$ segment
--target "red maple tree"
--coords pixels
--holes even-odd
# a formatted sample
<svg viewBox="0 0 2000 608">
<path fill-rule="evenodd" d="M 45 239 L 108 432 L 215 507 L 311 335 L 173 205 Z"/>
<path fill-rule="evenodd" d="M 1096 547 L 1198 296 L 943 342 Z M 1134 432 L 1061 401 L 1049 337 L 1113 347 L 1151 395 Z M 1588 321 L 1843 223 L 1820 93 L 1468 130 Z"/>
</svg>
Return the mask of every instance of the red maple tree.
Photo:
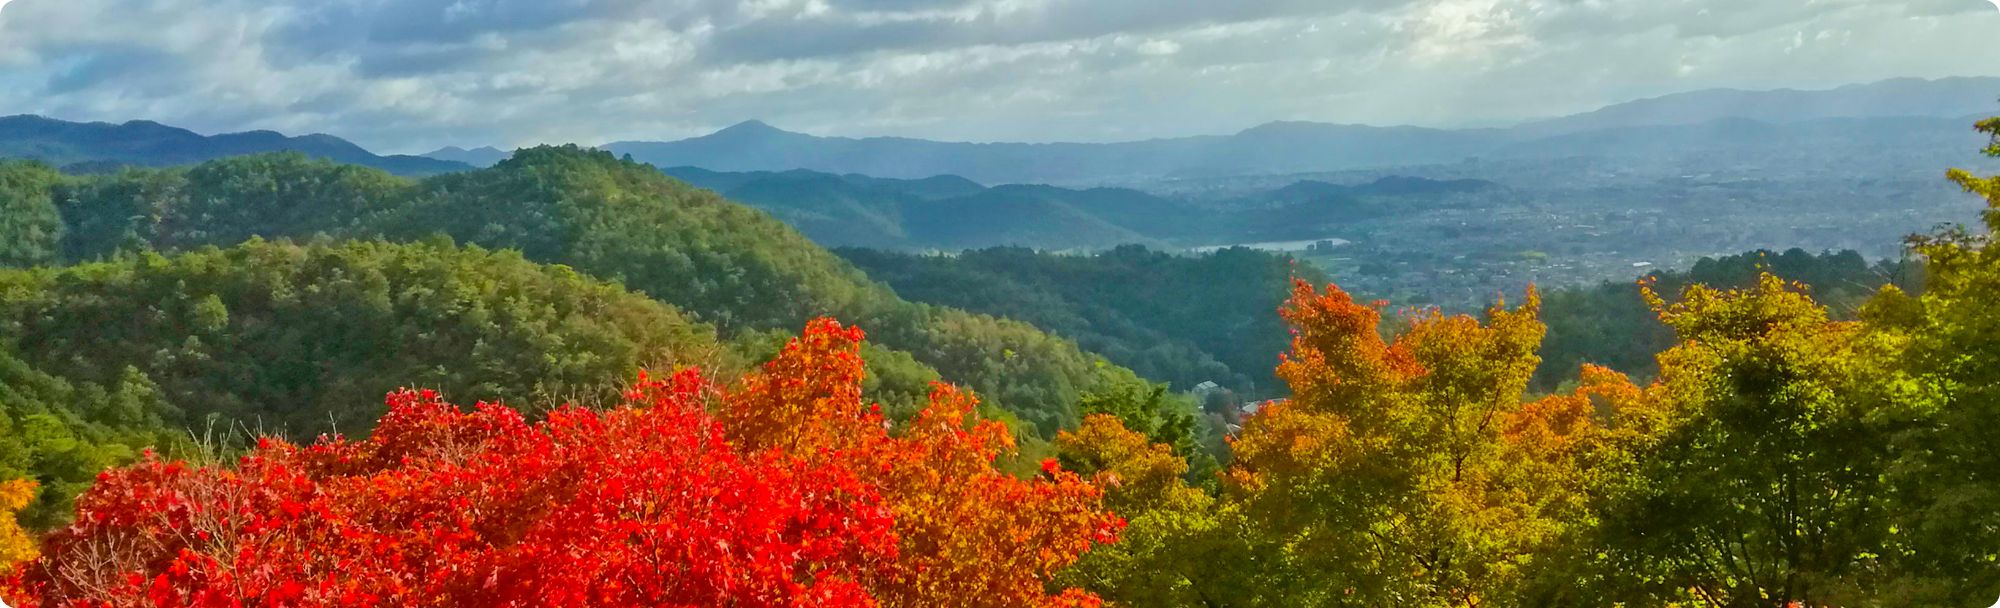
<svg viewBox="0 0 2000 608">
<path fill-rule="evenodd" d="M 199 466 L 153 458 L 107 473 L 78 501 L 76 522 L 44 539 L 43 555 L 0 584 L 0 594 L 25 607 L 301 606 L 737 606 L 1096 605 L 1097 598 L 1073 589 L 1051 594 L 1047 580 L 1097 543 L 1112 542 L 1122 522 L 1104 510 L 1096 487 L 1054 466 L 1032 481 L 1004 475 L 993 461 L 1014 446 L 1004 426 L 974 418 L 971 396 L 939 385 L 927 410 L 895 432 L 861 396 L 860 332 L 822 319 L 763 369 L 724 389 L 690 368 L 663 378 L 641 377 L 625 404 L 602 412 L 567 406 L 534 423 L 502 405 L 483 404 L 465 412 L 425 390 L 391 394 L 388 413 L 366 441 L 327 436 L 307 447 L 268 438 L 231 466 Z"/>
</svg>

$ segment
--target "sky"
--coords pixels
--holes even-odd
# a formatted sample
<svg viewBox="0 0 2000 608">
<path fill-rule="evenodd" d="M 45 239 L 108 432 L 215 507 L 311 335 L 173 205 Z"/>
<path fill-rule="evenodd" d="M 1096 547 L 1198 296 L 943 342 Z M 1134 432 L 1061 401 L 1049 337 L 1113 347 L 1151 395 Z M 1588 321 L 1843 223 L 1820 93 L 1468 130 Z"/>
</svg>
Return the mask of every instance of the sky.
<svg viewBox="0 0 2000 608">
<path fill-rule="evenodd" d="M 2000 8 L 1980 0 L 0 0 L 0 114 L 34 113 L 71 120 L 153 120 L 209 133 L 256 129 L 337 134 L 382 152 L 422 152 L 434 147 L 678 139 L 754 118 L 786 129 L 825 135 L 893 135 L 967 141 L 1108 141 L 1228 133 L 1273 120 L 1484 127 L 1584 111 L 1621 101 L 1703 88 L 1826 88 L 1893 77 L 2000 76 Z"/>
</svg>

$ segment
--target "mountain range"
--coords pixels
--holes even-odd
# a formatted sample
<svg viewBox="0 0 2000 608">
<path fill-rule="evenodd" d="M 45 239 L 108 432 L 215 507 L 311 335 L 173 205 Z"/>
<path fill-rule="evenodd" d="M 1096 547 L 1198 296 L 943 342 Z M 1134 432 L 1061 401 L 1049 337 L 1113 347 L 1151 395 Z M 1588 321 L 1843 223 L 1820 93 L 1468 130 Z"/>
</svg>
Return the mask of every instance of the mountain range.
<svg viewBox="0 0 2000 608">
<path fill-rule="evenodd" d="M 266 152 L 291 151 L 338 162 L 372 167 L 403 175 L 428 175 L 472 169 L 468 164 L 420 156 L 394 155 L 380 156 L 341 138 L 322 134 L 287 136 L 273 131 L 254 131 L 206 136 L 184 129 L 138 119 L 117 125 L 103 122 L 77 123 L 30 115 L 0 117 L 0 157 L 29 158 L 81 171 L 100 170 L 122 166 L 170 166 L 195 164 L 220 158 Z"/>
<path fill-rule="evenodd" d="M 707 135 L 672 142 L 615 142 L 600 148 L 660 167 L 699 167 L 714 171 L 747 173 L 801 169 L 838 175 L 914 180 L 946 175 L 986 184 L 1116 185 L 1193 178 L 1307 173 L 1461 163 L 1467 160 L 1528 160 L 1581 157 L 1614 158 L 1694 173 L 1714 167 L 1740 168 L 1741 162 L 1774 163 L 1813 162 L 1832 171 L 1927 170 L 1974 138 L 1967 120 L 1991 113 L 2000 94 L 2000 78 L 1897 79 L 1825 90 L 1702 90 L 1622 103 L 1589 112 L 1503 128 L 1457 129 L 1273 122 L 1232 134 L 1110 143 L 967 143 L 892 137 L 824 137 L 787 131 L 753 119 Z M 495 147 L 445 147 L 422 156 L 378 155 L 341 138 L 320 134 L 293 136 L 267 131 L 206 135 L 153 122 L 81 123 L 24 115 L 0 118 L 0 157 L 32 158 L 84 172 L 122 166 L 173 166 L 257 152 L 288 151 L 410 175 L 430 175 L 493 165 L 510 154 Z M 1864 160 L 1840 150 L 1870 148 L 1869 167 L 1841 166 Z"/>
<path fill-rule="evenodd" d="M 1501 189 L 1498 184 L 1481 180 L 1441 180 L 1392 175 L 1352 187 L 1305 179 L 1284 187 L 1205 204 L 1122 187 L 1068 188 L 1047 185 L 1015 184 L 988 187 L 963 177 L 947 175 L 911 180 L 797 170 L 778 172 L 722 172 L 693 167 L 663 168 L 668 175 L 770 213 L 824 246 L 954 251 L 999 246 L 1022 246 L 1043 249 L 1103 248 L 1121 244 L 1191 245 L 1317 238 L 1345 223 L 1456 204 L 1460 197 Z"/>
<path fill-rule="evenodd" d="M 1232 134 L 1111 143 L 967 143 L 892 137 L 824 137 L 787 131 L 753 119 L 707 135 L 672 142 L 614 142 L 602 148 L 659 166 L 697 166 L 713 170 L 745 172 L 797 169 L 898 178 L 958 175 L 984 183 L 1100 184 L 1232 175 L 1305 173 L 1461 162 L 1469 158 L 1500 159 L 1600 156 L 1639 157 L 1673 155 L 1697 162 L 1829 142 L 1847 142 L 1888 150 L 1957 150 L 1956 139 L 1970 140 L 1969 119 L 1993 112 L 2000 94 L 2000 78 L 1950 78 L 1937 80 L 1901 79 L 1815 91 L 1706 90 L 1622 103 L 1591 112 L 1504 128 L 1457 129 L 1273 122 Z"/>
</svg>

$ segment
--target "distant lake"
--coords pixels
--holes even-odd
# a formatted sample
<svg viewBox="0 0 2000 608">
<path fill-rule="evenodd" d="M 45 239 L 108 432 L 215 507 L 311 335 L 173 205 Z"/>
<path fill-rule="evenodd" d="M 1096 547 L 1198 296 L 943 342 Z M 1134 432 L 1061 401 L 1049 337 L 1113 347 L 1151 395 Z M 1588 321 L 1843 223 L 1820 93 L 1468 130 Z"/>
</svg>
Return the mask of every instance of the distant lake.
<svg viewBox="0 0 2000 608">
<path fill-rule="evenodd" d="M 1197 253 L 1209 253 L 1229 248 L 1240 247 L 1265 251 L 1284 252 L 1301 252 L 1318 243 L 1329 242 L 1336 247 L 1351 244 L 1348 240 L 1337 238 L 1246 243 L 1198 247 L 1190 250 Z"/>
</svg>

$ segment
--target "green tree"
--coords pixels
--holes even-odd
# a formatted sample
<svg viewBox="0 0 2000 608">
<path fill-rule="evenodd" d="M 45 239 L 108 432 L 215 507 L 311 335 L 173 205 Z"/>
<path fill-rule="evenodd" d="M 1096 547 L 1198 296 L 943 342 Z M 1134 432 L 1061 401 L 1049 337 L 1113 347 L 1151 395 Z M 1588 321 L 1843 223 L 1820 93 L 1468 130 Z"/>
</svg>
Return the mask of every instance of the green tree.
<svg viewBox="0 0 2000 608">
<path fill-rule="evenodd" d="M 1913 240 L 1914 249 L 1926 259 L 1930 273 L 1926 291 L 1916 302 L 1886 294 L 1877 323 L 1908 330 L 1912 339 L 1901 367 L 1904 379 L 1901 389 L 1920 411 L 1930 414 L 1929 424 L 1902 437 L 1895 480 L 1906 500 L 1898 517 L 1905 545 L 1899 556 L 1897 585 L 1885 591 L 1920 602 L 1942 605 L 1974 605 L 2000 593 L 2000 450 L 1995 450 L 1994 429 L 2000 428 L 2000 313 L 1992 307 L 2000 298 L 2000 250 L 1991 246 L 1992 236 L 2000 227 L 2000 177 L 1982 177 L 1963 170 L 1951 170 L 1948 178 L 1985 201 L 1982 231 L 1956 228 Z M 1978 128 L 1994 138 L 1984 153 L 2000 157 L 2000 117 L 1979 122 Z"/>
<path fill-rule="evenodd" d="M 1858 602 L 1866 579 L 1888 546 L 1891 527 L 1890 493 L 1882 481 L 1891 460 L 1890 438 L 1913 423 L 1879 379 L 1901 338 L 1872 330 L 1860 322 L 1837 322 L 1797 284 L 1788 284 L 1766 273 L 1752 289 L 1726 291 L 1690 286 L 1673 305 L 1647 292 L 1664 321 L 1676 331 L 1681 343 L 1660 356 L 1661 378 L 1651 391 L 1667 413 L 1659 433 L 1639 451 L 1636 489 L 1607 506 L 1602 550 L 1611 555 L 1610 563 L 1636 578 L 1633 588 L 1612 594 L 1617 599 L 1636 604 L 1691 603 L 1721 607 L 1745 606 L 1842 605 Z"/>
<path fill-rule="evenodd" d="M 52 191 L 61 180 L 61 175 L 45 165 L 36 162 L 0 161 L 0 267 L 44 264 L 56 261 L 64 229 L 62 219 L 52 197 Z"/>
</svg>

